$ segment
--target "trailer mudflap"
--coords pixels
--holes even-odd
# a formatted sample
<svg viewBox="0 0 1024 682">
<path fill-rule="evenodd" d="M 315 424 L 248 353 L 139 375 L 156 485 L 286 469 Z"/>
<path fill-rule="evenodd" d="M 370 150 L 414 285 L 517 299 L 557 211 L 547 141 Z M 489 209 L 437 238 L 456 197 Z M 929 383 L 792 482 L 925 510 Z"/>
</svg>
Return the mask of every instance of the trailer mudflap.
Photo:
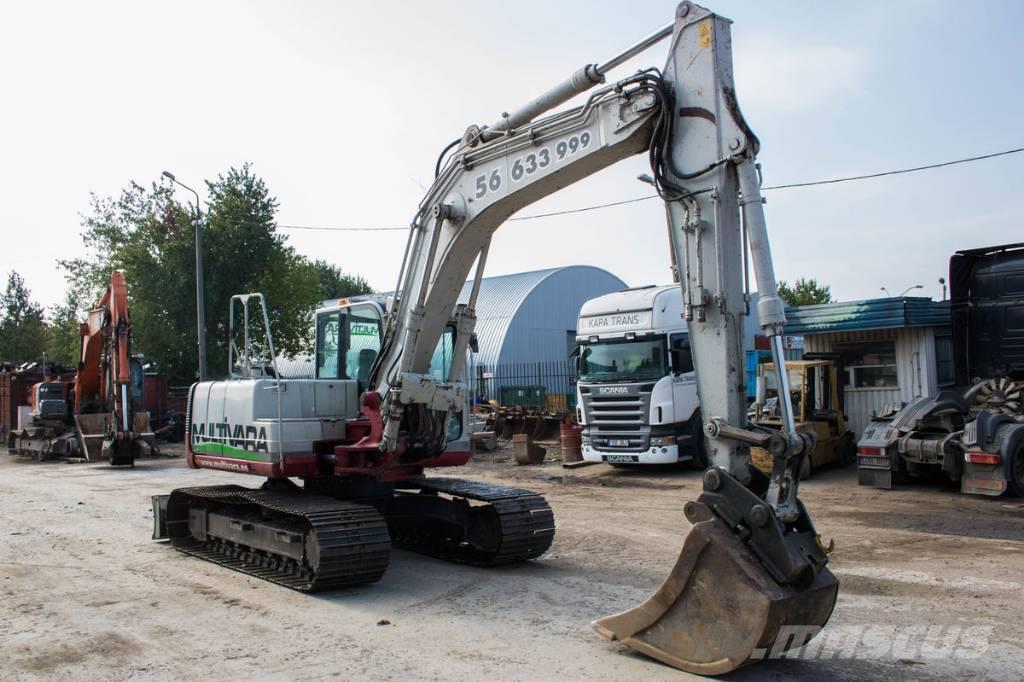
<svg viewBox="0 0 1024 682">
<path fill-rule="evenodd" d="M 823 627 L 830 617 L 837 597 L 838 581 L 827 568 L 822 568 L 809 586 L 782 585 L 771 578 L 762 564 L 748 547 L 719 518 L 713 517 L 695 524 L 687 537 L 673 570 L 653 596 L 633 609 L 594 621 L 593 628 L 604 637 L 687 672 L 703 675 L 725 674 L 744 665 L 780 655 L 788 649 L 801 647 Z"/>
<path fill-rule="evenodd" d="M 858 466 L 858 484 L 887 490 L 891 490 L 893 486 L 893 473 L 891 469 L 887 468 L 866 468 L 862 466 Z"/>
</svg>

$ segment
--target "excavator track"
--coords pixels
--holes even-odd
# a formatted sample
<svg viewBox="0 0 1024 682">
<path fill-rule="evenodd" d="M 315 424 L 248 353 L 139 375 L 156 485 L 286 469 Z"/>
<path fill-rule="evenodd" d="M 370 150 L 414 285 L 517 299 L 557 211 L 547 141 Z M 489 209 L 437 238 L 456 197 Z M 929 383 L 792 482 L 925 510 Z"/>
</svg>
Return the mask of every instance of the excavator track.
<svg viewBox="0 0 1024 682">
<path fill-rule="evenodd" d="M 390 542 L 386 522 L 374 507 L 301 492 L 301 491 L 253 490 L 237 486 L 214 486 L 173 490 L 167 506 L 167 525 L 172 545 L 183 552 L 306 593 L 378 581 L 389 566 Z M 213 518 L 228 519 L 228 538 L 204 530 Z M 264 542 L 251 544 L 239 540 L 246 535 L 263 531 Z M 271 547 L 276 540 L 283 549 L 278 553 Z"/>
<path fill-rule="evenodd" d="M 396 495 L 389 508 L 388 521 L 393 543 L 398 547 L 450 561 L 479 566 L 502 565 L 533 559 L 547 551 L 553 541 L 555 529 L 553 513 L 544 497 L 532 491 L 452 478 L 433 478 L 396 484 Z"/>
</svg>

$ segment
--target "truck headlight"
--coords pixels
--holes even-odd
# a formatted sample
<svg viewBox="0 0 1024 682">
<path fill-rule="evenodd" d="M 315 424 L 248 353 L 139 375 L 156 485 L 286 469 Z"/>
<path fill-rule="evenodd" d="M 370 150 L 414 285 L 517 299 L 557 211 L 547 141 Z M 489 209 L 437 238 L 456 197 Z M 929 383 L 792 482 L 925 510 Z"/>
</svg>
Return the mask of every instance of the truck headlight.
<svg viewBox="0 0 1024 682">
<path fill-rule="evenodd" d="M 581 444 L 585 446 L 590 446 L 591 444 L 591 440 L 590 436 L 585 436 L 585 435 L 581 437 Z"/>
<path fill-rule="evenodd" d="M 669 436 L 665 437 L 652 437 L 650 442 L 652 447 L 662 447 L 676 444 L 676 440 L 675 436 Z"/>
</svg>

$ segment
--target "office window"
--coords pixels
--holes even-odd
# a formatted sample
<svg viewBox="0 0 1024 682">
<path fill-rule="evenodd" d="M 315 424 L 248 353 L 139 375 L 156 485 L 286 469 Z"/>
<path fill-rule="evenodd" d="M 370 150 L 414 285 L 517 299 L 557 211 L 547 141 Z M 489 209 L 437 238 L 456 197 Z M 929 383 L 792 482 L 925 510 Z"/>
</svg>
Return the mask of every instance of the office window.
<svg viewBox="0 0 1024 682">
<path fill-rule="evenodd" d="M 895 344 L 892 340 L 837 346 L 836 350 L 842 353 L 847 373 L 847 388 L 894 388 L 898 386 Z"/>
</svg>

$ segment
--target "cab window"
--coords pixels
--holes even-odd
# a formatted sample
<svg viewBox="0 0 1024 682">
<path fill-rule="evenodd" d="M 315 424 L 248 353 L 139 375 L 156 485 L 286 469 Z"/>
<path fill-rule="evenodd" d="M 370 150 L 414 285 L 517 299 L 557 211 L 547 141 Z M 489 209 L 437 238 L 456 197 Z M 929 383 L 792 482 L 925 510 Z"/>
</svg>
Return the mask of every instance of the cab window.
<svg viewBox="0 0 1024 682">
<path fill-rule="evenodd" d="M 670 360 L 673 372 L 683 374 L 689 373 L 694 371 L 694 365 L 689 341 L 687 333 L 676 333 L 669 336 L 669 348 Z"/>
<path fill-rule="evenodd" d="M 439 381 L 447 381 L 453 360 L 455 332 L 453 327 L 447 326 L 442 333 L 431 359 L 427 373 Z"/>
<path fill-rule="evenodd" d="M 316 334 L 316 379 L 354 379 L 360 382 L 360 391 L 365 390 L 369 377 L 370 370 L 380 350 L 382 330 L 381 316 L 374 305 L 365 304 L 320 314 L 317 319 Z"/>
<path fill-rule="evenodd" d="M 343 378 L 339 370 L 341 366 L 339 360 L 341 350 L 341 315 L 338 311 L 319 315 L 317 319 L 316 340 L 316 378 L 333 379 Z"/>
<path fill-rule="evenodd" d="M 382 331 L 381 319 L 372 306 L 358 306 L 353 308 L 346 317 L 347 345 L 345 352 L 345 365 L 346 377 L 358 380 L 360 391 L 366 390 L 369 379 L 370 370 L 380 350 Z"/>
</svg>

